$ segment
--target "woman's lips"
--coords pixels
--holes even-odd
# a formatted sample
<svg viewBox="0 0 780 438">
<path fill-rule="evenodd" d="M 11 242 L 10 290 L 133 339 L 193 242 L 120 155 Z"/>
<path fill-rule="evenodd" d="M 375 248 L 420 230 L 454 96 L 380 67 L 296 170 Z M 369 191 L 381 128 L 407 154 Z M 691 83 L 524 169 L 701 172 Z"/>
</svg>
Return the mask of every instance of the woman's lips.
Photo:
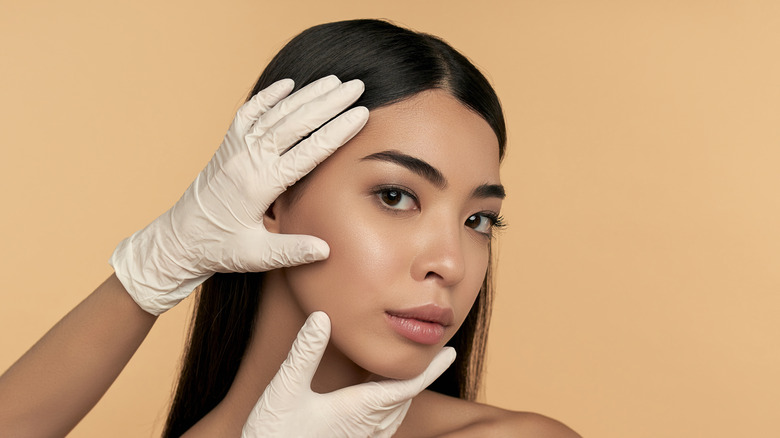
<svg viewBox="0 0 780 438">
<path fill-rule="evenodd" d="M 448 308 L 443 308 L 436 305 L 427 305 L 414 308 L 398 310 L 390 310 L 386 311 L 386 316 L 389 324 L 398 334 L 414 342 L 427 345 L 432 345 L 440 343 L 444 337 L 446 327 L 452 324 L 454 317 L 452 310 Z"/>
</svg>

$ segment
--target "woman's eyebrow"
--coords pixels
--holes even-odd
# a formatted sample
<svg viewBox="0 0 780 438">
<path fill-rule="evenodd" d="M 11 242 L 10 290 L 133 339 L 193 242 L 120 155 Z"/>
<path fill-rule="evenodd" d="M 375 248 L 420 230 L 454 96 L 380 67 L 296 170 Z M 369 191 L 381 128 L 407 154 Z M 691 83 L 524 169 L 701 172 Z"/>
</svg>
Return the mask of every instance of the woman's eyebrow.
<svg viewBox="0 0 780 438">
<path fill-rule="evenodd" d="M 407 155 L 395 150 L 388 150 L 369 155 L 361 159 L 361 161 L 368 160 L 376 160 L 390 162 L 399 165 L 424 178 L 430 182 L 440 190 L 445 189 L 448 183 L 446 179 L 440 171 L 423 160 Z"/>
<path fill-rule="evenodd" d="M 505 189 L 503 185 L 490 184 L 483 184 L 474 189 L 472 193 L 472 197 L 477 198 L 488 198 L 495 197 L 503 200 L 506 196 Z"/>
<path fill-rule="evenodd" d="M 441 190 L 445 188 L 448 184 L 446 179 L 440 171 L 428 163 L 415 157 L 408 155 L 396 150 L 388 150 L 368 155 L 360 160 L 374 160 L 390 162 L 401 166 L 424 178 L 429 181 Z M 493 197 L 503 199 L 506 197 L 504 186 L 497 184 L 483 184 L 474 189 L 471 196 L 475 198 L 489 198 Z"/>
</svg>

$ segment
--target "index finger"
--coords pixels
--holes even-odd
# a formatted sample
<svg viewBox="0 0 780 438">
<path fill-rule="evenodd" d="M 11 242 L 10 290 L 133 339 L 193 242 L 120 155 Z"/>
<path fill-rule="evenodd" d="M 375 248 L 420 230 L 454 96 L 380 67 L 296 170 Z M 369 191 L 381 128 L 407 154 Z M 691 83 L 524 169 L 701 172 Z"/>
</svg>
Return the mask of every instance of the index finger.
<svg viewBox="0 0 780 438">
<path fill-rule="evenodd" d="M 406 380 L 392 380 L 377 382 L 371 382 L 384 390 L 376 396 L 376 400 L 380 407 L 390 407 L 406 401 L 416 396 L 437 379 L 454 361 L 456 357 L 455 349 L 451 347 L 444 347 L 435 357 L 426 369 L 426 370 L 414 378 Z"/>
</svg>

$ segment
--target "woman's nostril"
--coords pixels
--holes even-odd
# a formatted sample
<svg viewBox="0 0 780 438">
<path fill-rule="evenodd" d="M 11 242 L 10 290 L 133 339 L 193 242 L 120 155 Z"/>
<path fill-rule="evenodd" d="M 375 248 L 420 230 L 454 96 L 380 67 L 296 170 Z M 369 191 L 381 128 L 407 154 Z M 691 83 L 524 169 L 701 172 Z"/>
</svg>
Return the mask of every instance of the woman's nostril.
<svg viewBox="0 0 780 438">
<path fill-rule="evenodd" d="M 436 272 L 430 271 L 425 275 L 426 280 L 427 279 L 440 278 L 442 278 L 441 275 L 437 274 Z"/>
</svg>

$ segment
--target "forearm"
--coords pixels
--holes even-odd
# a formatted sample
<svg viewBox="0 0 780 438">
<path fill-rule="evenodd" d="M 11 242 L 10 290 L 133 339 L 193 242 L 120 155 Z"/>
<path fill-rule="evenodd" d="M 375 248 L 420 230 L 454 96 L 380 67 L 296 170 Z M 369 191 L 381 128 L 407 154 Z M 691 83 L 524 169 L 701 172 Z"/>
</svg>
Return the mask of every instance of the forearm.
<svg viewBox="0 0 780 438">
<path fill-rule="evenodd" d="M 113 275 L 61 320 L 8 370 L 0 378 L 0 436 L 63 436 L 81 420 L 105 393 L 135 352 L 157 319 L 138 307 L 129 296 L 120 282 Z"/>
</svg>

